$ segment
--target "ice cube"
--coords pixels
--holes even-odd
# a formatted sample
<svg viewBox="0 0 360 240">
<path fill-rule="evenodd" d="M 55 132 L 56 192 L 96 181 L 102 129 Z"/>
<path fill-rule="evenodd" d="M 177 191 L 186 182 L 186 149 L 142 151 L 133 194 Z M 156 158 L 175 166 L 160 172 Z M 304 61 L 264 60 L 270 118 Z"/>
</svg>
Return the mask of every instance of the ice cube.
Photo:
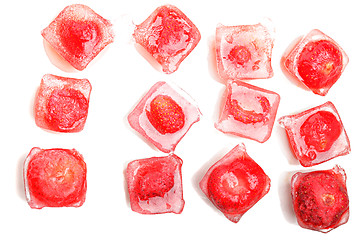
<svg viewBox="0 0 360 240">
<path fill-rule="evenodd" d="M 273 36 L 273 29 L 267 27 L 263 24 L 259 23 L 254 25 L 249 25 L 227 26 L 219 25 L 216 30 L 216 37 L 215 46 L 217 67 L 220 77 L 225 80 L 270 78 L 273 76 L 273 72 L 271 64 L 272 51 L 274 39 Z"/>
<path fill-rule="evenodd" d="M 239 81 L 233 80 L 235 81 L 228 81 L 222 108 L 220 114 L 219 120 L 214 126 L 223 133 L 228 133 L 247 138 L 263 143 L 268 140 L 271 134 L 277 111 L 280 99 L 280 97 L 277 93 L 264 89 Z"/>
<path fill-rule="evenodd" d="M 91 61 L 109 44 L 113 42 L 114 36 L 111 23 L 96 13 L 90 8 L 81 4 L 73 4 L 65 8 L 60 13 L 41 33 L 44 38 L 55 50 L 59 54 L 77 70 L 84 70 Z"/>
<path fill-rule="evenodd" d="M 336 165 L 334 168 L 327 170 L 322 170 L 307 172 L 298 172 L 293 175 L 291 182 L 291 192 L 294 210 L 298 223 L 301 227 L 326 233 L 335 228 L 347 222 L 349 218 L 349 200 L 346 185 L 346 175 L 344 169 Z"/>
<path fill-rule="evenodd" d="M 314 93 L 323 96 L 325 96 L 333 85 L 339 79 L 349 60 L 348 57 L 342 48 L 331 38 L 319 30 L 314 29 L 298 41 L 291 49 L 287 51 L 282 58 L 282 61 L 289 74 L 289 77 L 301 82 Z"/>
<path fill-rule="evenodd" d="M 222 158 L 209 168 L 200 183 L 200 188 L 213 204 L 217 208 L 231 221 L 235 223 L 239 221 L 242 216 L 262 198 L 267 194 L 270 188 L 270 179 L 263 170 L 246 152 L 244 144 L 236 146 Z"/>
<path fill-rule="evenodd" d="M 308 167 L 322 163 L 338 156 L 341 156 L 350 153 L 350 142 L 346 133 L 339 115 L 333 103 L 329 101 L 323 104 L 294 115 L 283 116 L 279 120 L 280 125 L 284 127 L 294 154 L 302 166 Z"/>
<path fill-rule="evenodd" d="M 35 115 L 35 121 L 36 125 L 44 129 L 60 132 L 78 132 L 83 129 L 87 118 L 88 112 L 91 89 L 91 83 L 86 79 L 79 79 L 62 77 L 50 74 L 43 75 L 43 77 L 35 99 L 34 109 Z"/>
<path fill-rule="evenodd" d="M 31 208 L 40 209 L 44 207 L 79 207 L 83 205 L 85 199 L 87 187 L 86 174 L 87 172 L 86 165 L 81 154 L 74 149 L 62 149 L 58 148 L 50 149 L 42 149 L 37 147 L 33 147 L 25 160 L 23 172 L 26 198 L 28 203 Z"/>
<path fill-rule="evenodd" d="M 195 103 L 183 90 L 179 89 L 175 86 L 165 82 L 159 82 L 154 85 L 140 101 L 130 114 L 129 113 L 128 119 L 130 126 L 138 132 L 161 151 L 168 153 L 173 152 L 177 144 L 184 136 L 192 125 L 196 122 L 200 120 L 201 113 Z"/>
<path fill-rule="evenodd" d="M 181 171 L 182 161 L 178 156 L 171 154 L 164 157 L 155 157 L 144 159 L 136 160 L 129 163 L 126 170 L 126 177 L 130 200 L 131 209 L 136 212 L 143 214 L 176 213 L 177 214 L 181 213 L 184 207 L 183 191 L 182 186 L 182 178 Z"/>
<path fill-rule="evenodd" d="M 159 7 L 141 24 L 136 26 L 133 36 L 134 36 L 136 42 L 146 49 L 162 67 L 163 71 L 168 74 L 175 72 L 181 63 L 190 53 L 196 46 L 200 40 L 201 36 L 199 31 L 187 16 L 176 7 L 171 5 L 165 5 L 160 7 Z"/>
</svg>

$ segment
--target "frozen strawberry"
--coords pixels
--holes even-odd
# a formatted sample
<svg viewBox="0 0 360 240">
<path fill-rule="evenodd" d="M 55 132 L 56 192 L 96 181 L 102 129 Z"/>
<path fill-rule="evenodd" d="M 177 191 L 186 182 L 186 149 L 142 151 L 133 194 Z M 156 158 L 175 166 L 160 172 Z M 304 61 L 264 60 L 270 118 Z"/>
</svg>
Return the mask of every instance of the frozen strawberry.
<svg viewBox="0 0 360 240">
<path fill-rule="evenodd" d="M 227 81 L 227 88 L 225 94 L 225 100 L 222 107 L 219 119 L 215 126 L 220 132 L 228 133 L 258 141 L 259 142 L 264 142 L 268 140 L 271 134 L 276 115 L 277 109 L 280 101 L 280 97 L 277 93 L 264 89 L 239 81 Z"/>
<path fill-rule="evenodd" d="M 284 65 L 290 75 L 298 80 L 308 87 L 313 93 L 320 95 L 325 96 L 332 86 L 340 77 L 348 62 L 348 57 L 342 48 L 332 39 L 319 30 L 314 29 L 300 40 L 294 47 L 283 56 Z"/>
<path fill-rule="evenodd" d="M 179 157 L 171 153 L 169 156 L 163 157 L 155 157 L 133 161 L 128 164 L 126 172 L 126 177 L 130 199 L 131 207 L 133 211 L 143 214 L 175 213 L 180 214 L 182 211 L 184 206 L 181 171 L 182 161 Z"/>
<path fill-rule="evenodd" d="M 75 4 L 66 7 L 50 24 L 49 26 L 42 31 L 42 35 L 55 50 L 60 55 L 74 67 L 78 70 L 82 70 L 109 44 L 113 42 L 114 36 L 111 23 L 107 20 L 103 18 L 87 6 L 79 4 Z"/>
<path fill-rule="evenodd" d="M 89 105 L 89 101 L 91 90 L 91 83 L 86 79 L 80 79 L 68 78 L 47 74 L 42 79 L 40 86 L 35 99 L 35 121 L 38 126 L 44 129 L 60 132 L 78 132 L 83 129 L 87 118 Z"/>
<path fill-rule="evenodd" d="M 273 30 L 260 23 L 253 25 L 225 26 L 221 25 L 216 28 L 216 37 L 215 46 L 217 67 L 220 77 L 225 80 L 244 79 L 250 79 L 269 78 L 273 76 L 273 72 L 271 64 L 272 49 L 274 40 L 273 37 Z"/>
<path fill-rule="evenodd" d="M 199 31 L 186 15 L 173 5 L 166 5 L 158 8 L 142 23 L 136 26 L 133 36 L 134 36 L 136 42 L 146 49 L 156 60 L 162 67 L 163 71 L 168 74 L 175 72 L 178 68 L 180 64 L 190 53 L 196 46 L 200 40 L 201 36 Z"/>
<path fill-rule="evenodd" d="M 40 209 L 44 207 L 80 207 L 84 203 L 87 188 L 86 179 L 86 165 L 81 154 L 74 149 L 41 149 L 36 147 L 31 150 L 24 163 L 24 177 L 26 198 L 31 208 Z"/>
<path fill-rule="evenodd" d="M 131 113 L 129 114 L 128 119 L 130 126 L 138 132 L 160 150 L 167 153 L 173 152 L 177 144 L 184 136 L 192 125 L 200 119 L 201 114 L 194 102 L 186 93 L 176 87 L 165 82 L 157 82 L 140 101 Z"/>
<path fill-rule="evenodd" d="M 270 180 L 263 170 L 247 153 L 244 145 L 237 145 L 228 153 L 211 167 L 209 169 L 203 178 L 200 183 L 200 188 L 213 204 L 232 222 L 238 222 L 244 213 L 246 212 L 260 200 L 263 196 L 267 194 L 270 188 Z"/>
<path fill-rule="evenodd" d="M 150 110 L 146 112 L 148 118 L 151 124 L 162 134 L 170 133 L 174 133 L 182 129 L 185 123 L 185 117 L 184 113 L 182 109 L 171 97 L 164 95 L 158 95 L 151 101 L 150 106 Z"/>
<path fill-rule="evenodd" d="M 330 102 L 326 102 L 326 103 L 294 115 L 285 116 L 279 119 L 279 124 L 285 128 L 292 150 L 302 166 L 308 167 L 322 163 L 338 156 L 347 155 L 350 151 L 350 143 L 338 113 L 334 105 Z"/>
<path fill-rule="evenodd" d="M 347 222 L 349 217 L 349 200 L 346 185 L 346 175 L 344 169 L 336 165 L 333 169 L 327 170 L 315 171 L 304 173 L 299 172 L 293 175 L 291 183 L 291 190 L 295 214 L 299 225 L 304 228 L 323 232 L 327 232 Z"/>
<path fill-rule="evenodd" d="M 317 152 L 321 152 L 328 151 L 340 135 L 341 133 L 341 126 L 340 122 L 336 119 L 335 115 L 329 112 L 325 111 L 318 111 L 307 118 L 300 128 L 300 135 L 304 137 L 305 144 L 308 146 L 313 146 Z"/>
</svg>

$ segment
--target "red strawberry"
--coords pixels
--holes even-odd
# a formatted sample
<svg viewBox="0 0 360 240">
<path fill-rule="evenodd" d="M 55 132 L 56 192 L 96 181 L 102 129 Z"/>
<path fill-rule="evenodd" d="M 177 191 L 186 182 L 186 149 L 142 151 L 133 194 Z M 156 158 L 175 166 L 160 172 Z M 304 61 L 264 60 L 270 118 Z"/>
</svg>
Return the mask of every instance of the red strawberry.
<svg viewBox="0 0 360 240">
<path fill-rule="evenodd" d="M 64 8 L 59 14 L 41 33 L 44 38 L 54 49 L 61 56 L 77 70 L 84 70 L 87 66 L 106 46 L 114 41 L 114 35 L 111 22 L 105 19 L 99 15 L 90 8 L 82 4 L 73 4 Z"/>
<path fill-rule="evenodd" d="M 304 82 L 310 89 L 316 89 L 321 88 L 324 86 L 333 85 L 339 78 L 342 72 L 343 67 L 343 63 L 342 54 L 339 48 L 333 43 L 324 39 L 319 41 L 309 42 L 304 48 L 300 54 L 299 60 L 298 71 Z"/>
<path fill-rule="evenodd" d="M 150 122 L 156 130 L 162 134 L 173 133 L 177 132 L 179 130 L 184 126 L 185 122 L 185 117 L 184 113 L 182 109 L 170 96 L 164 95 L 158 95 L 151 101 L 150 106 L 150 110 L 145 112 Z"/>
<path fill-rule="evenodd" d="M 210 168 L 203 178 L 200 183 L 200 187 L 214 205 L 231 221 L 235 223 L 239 221 L 243 214 L 249 210 L 253 206 L 270 190 L 270 180 L 261 167 L 253 160 L 247 154 L 244 146 L 240 146 L 238 145 Z"/>
<path fill-rule="evenodd" d="M 33 148 L 29 154 L 25 161 L 24 175 L 27 195 L 29 205 L 33 208 L 52 207 L 78 207 L 84 204 L 87 185 L 86 182 L 86 165 L 81 155 L 76 150 L 64 149 L 47 149 Z"/>
<path fill-rule="evenodd" d="M 101 40 L 101 32 L 98 25 L 91 21 L 80 21 L 70 20 L 68 21 L 64 21 L 60 26 L 59 32 L 61 32 L 60 39 L 61 37 L 62 44 L 68 52 L 78 58 L 83 58 L 91 54 L 94 50 L 96 46 Z"/>
<path fill-rule="evenodd" d="M 340 123 L 332 113 L 327 111 L 319 111 L 307 118 L 300 128 L 300 133 L 304 138 L 305 142 L 309 147 L 312 146 L 319 152 L 328 151 L 331 147 L 333 143 L 337 140 L 341 133 L 342 127 Z"/>
<path fill-rule="evenodd" d="M 57 89 L 52 92 L 47 104 L 47 108 L 48 114 L 45 118 L 55 131 L 65 131 L 72 128 L 75 128 L 74 124 L 77 124 L 77 122 L 82 122 L 81 120 L 87 117 L 89 103 L 83 94 L 78 90 L 70 88 L 66 88 L 62 89 Z"/>
<path fill-rule="evenodd" d="M 145 201 L 151 198 L 156 197 L 162 197 L 173 188 L 174 184 L 174 179 L 175 165 L 171 165 L 165 160 L 159 160 L 147 165 L 142 165 L 144 166 L 137 171 L 137 176 L 138 180 L 134 189 L 134 190 L 138 195 L 139 199 Z"/>
</svg>

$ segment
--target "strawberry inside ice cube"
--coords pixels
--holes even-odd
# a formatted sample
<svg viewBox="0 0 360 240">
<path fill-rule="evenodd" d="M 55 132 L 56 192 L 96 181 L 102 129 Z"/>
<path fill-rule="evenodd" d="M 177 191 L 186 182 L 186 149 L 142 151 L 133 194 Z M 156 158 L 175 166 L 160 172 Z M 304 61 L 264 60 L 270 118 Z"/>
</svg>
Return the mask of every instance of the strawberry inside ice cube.
<svg viewBox="0 0 360 240">
<path fill-rule="evenodd" d="M 126 179 L 127 181 L 131 207 L 133 211 L 143 214 L 174 213 L 178 214 L 182 212 L 184 206 L 181 171 L 182 161 L 179 157 L 171 153 L 169 156 L 163 157 L 155 157 L 133 161 L 128 164 L 126 172 Z"/>
<path fill-rule="evenodd" d="M 291 77 L 296 79 L 301 82 L 317 95 L 325 96 L 333 85 L 340 77 L 348 62 L 348 57 L 342 48 L 332 39 L 319 30 L 314 29 L 305 36 L 289 51 L 284 54 L 282 61 L 286 69 L 290 74 Z"/>
<path fill-rule="evenodd" d="M 151 124 L 162 134 L 170 133 L 174 133 L 182 129 L 185 123 L 185 117 L 184 113 L 182 109 L 171 97 L 164 95 L 158 95 L 151 101 L 150 106 L 150 110 L 146 112 L 148 118 Z"/>
<path fill-rule="evenodd" d="M 131 113 L 129 114 L 128 119 L 130 126 L 138 132 L 160 150 L 167 153 L 173 152 L 176 146 L 194 123 L 200 120 L 200 111 L 191 98 L 184 92 L 176 87 L 165 82 L 157 82 L 140 101 Z"/>
<path fill-rule="evenodd" d="M 24 177 L 26 197 L 29 205 L 32 208 L 40 209 L 44 207 L 79 207 L 84 203 L 87 188 L 86 179 L 86 165 L 81 155 L 76 150 L 62 149 L 47 149 L 33 148 L 27 157 L 24 164 Z"/>
<path fill-rule="evenodd" d="M 40 86 L 35 99 L 35 121 L 38 126 L 44 129 L 60 132 L 78 132 L 83 129 L 87 118 L 89 105 L 89 101 L 91 90 L 91 83 L 86 79 L 80 79 L 68 78 L 47 74 L 42 79 Z"/>
<path fill-rule="evenodd" d="M 318 111 L 307 118 L 300 128 L 300 135 L 304 137 L 304 141 L 308 147 L 314 147 L 316 151 L 321 152 L 328 151 L 336 140 L 341 134 L 341 127 L 340 123 L 332 113 L 325 111 Z"/>
<path fill-rule="evenodd" d="M 271 60 L 273 44 L 274 40 L 272 34 L 272 30 L 261 23 L 253 25 L 225 26 L 221 25 L 216 28 L 216 37 L 215 46 L 217 67 L 220 77 L 225 80 L 246 79 L 250 79 L 269 78 L 273 76 L 273 71 L 271 65 Z"/>
<path fill-rule="evenodd" d="M 225 94 L 225 100 L 222 107 L 219 119 L 215 126 L 220 132 L 228 133 L 258 141 L 259 142 L 264 142 L 268 140 L 271 134 L 276 115 L 277 109 L 280 101 L 280 97 L 277 93 L 267 90 L 239 81 L 227 81 L 227 88 Z"/>
<path fill-rule="evenodd" d="M 347 192 L 345 171 L 341 167 L 337 166 L 332 169 L 326 170 L 315 171 L 304 173 L 299 172 L 293 175 L 291 183 L 292 190 L 291 190 L 295 214 L 299 225 L 304 228 L 323 232 L 327 232 L 347 222 L 349 217 L 349 200 Z"/>
<path fill-rule="evenodd" d="M 246 212 L 258 202 L 263 196 L 267 194 L 270 188 L 270 180 L 263 170 L 247 153 L 244 145 L 237 145 L 228 153 L 211 167 L 209 169 L 203 178 L 200 183 L 200 188 L 213 204 L 232 222 L 238 222 L 245 212 Z"/>
<path fill-rule="evenodd" d="M 330 101 L 323 104 L 294 115 L 285 116 L 279 119 L 280 125 L 284 127 L 294 154 L 302 166 L 308 167 L 322 163 L 338 156 L 347 155 L 350 151 L 350 143 L 338 113 L 334 105 Z"/>
<path fill-rule="evenodd" d="M 165 5 L 158 8 L 142 23 L 136 26 L 134 33 L 135 41 L 147 50 L 156 60 L 162 67 L 164 72 L 169 74 L 175 72 L 178 68 L 180 64 L 190 53 L 196 46 L 200 40 L 201 36 L 199 31 L 187 16 L 177 8 L 171 5 Z"/>
<path fill-rule="evenodd" d="M 90 8 L 84 5 L 78 4 L 72 4 L 74 5 L 67 6 L 41 33 L 44 38 L 54 49 L 60 55 L 76 69 L 81 70 L 85 69 L 90 62 L 109 44 L 113 42 L 114 36 L 111 23 L 96 13 Z"/>
</svg>

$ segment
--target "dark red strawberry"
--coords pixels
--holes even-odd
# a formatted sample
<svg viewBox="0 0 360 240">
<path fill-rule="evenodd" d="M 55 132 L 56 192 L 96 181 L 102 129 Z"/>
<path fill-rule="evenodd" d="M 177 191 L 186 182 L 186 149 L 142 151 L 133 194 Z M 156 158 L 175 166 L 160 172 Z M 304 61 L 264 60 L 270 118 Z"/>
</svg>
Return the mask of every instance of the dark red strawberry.
<svg viewBox="0 0 360 240">
<path fill-rule="evenodd" d="M 173 133 L 177 132 L 178 130 L 182 129 L 185 123 L 185 117 L 184 113 L 182 109 L 170 96 L 164 95 L 158 95 L 151 101 L 150 105 L 150 109 L 145 112 L 150 122 L 156 130 L 162 134 Z"/>
<path fill-rule="evenodd" d="M 344 178 L 346 173 L 339 167 L 335 167 L 334 169 L 330 170 L 307 172 L 309 173 L 298 173 L 293 176 L 292 181 L 292 193 L 294 210 L 300 226 L 310 229 L 326 232 L 338 226 L 347 222 L 349 207 L 349 201 Z"/>
</svg>

